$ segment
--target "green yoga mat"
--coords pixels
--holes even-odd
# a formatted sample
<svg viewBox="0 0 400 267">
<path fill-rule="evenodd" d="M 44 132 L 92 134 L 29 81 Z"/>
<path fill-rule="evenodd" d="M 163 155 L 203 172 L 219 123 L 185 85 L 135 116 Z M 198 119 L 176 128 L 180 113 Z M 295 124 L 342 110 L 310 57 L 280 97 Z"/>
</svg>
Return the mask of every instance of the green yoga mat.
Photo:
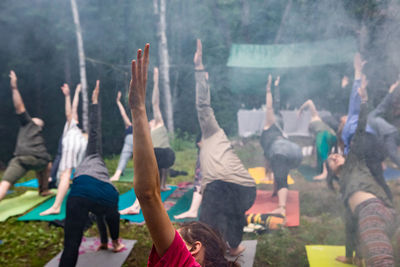
<svg viewBox="0 0 400 267">
<path fill-rule="evenodd" d="M 133 189 L 132 189 L 127 192 L 119 196 L 119 200 L 118 207 L 119 211 L 129 207 L 133 204 L 136 199 L 136 197 Z M 121 215 L 120 217 L 121 219 L 125 219 L 135 223 L 143 223 L 144 219 L 142 211 L 141 210 L 139 214 L 131 215 Z M 163 202 L 176 190 L 177 186 L 173 186 L 169 185 L 171 189 L 171 190 L 161 192 L 161 198 Z"/>
<path fill-rule="evenodd" d="M 171 221 L 176 222 L 196 221 L 199 219 L 197 218 L 190 218 L 180 219 L 178 220 L 174 219 L 174 216 L 182 213 L 190 209 L 193 195 L 193 189 L 189 189 L 176 203 L 176 204 L 169 209 L 168 214 L 170 218 Z"/>
<path fill-rule="evenodd" d="M 55 200 L 55 196 L 48 200 L 25 215 L 18 218 L 19 221 L 48 221 L 61 220 L 65 219 L 66 215 L 66 204 L 68 196 L 68 192 L 65 197 L 61 206 L 61 210 L 59 214 L 53 215 L 40 216 L 39 214 L 52 206 Z"/>
<path fill-rule="evenodd" d="M 118 181 L 116 182 L 133 182 L 133 178 L 134 172 L 133 168 L 125 168 L 124 172 L 123 173 L 120 177 Z"/>
<path fill-rule="evenodd" d="M 317 172 L 314 167 L 313 169 L 311 166 L 305 165 L 300 165 L 297 170 L 303 175 L 306 180 L 311 182 L 316 181 L 312 178 L 315 176 L 319 174 Z"/>
<path fill-rule="evenodd" d="M 16 197 L 3 200 L 0 203 L 0 221 L 2 222 L 8 219 L 9 217 L 21 214 L 32 208 L 51 197 L 50 195 L 45 197 L 39 196 L 37 191 L 27 191 L 21 195 Z"/>
</svg>

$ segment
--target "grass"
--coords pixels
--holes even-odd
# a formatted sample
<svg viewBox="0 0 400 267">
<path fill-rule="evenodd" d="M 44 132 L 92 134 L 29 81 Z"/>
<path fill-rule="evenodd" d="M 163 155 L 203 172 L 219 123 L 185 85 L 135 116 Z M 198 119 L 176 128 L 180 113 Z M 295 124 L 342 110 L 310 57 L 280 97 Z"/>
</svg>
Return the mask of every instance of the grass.
<svg viewBox="0 0 400 267">
<path fill-rule="evenodd" d="M 343 205 L 337 195 L 327 189 L 325 183 L 321 182 L 310 183 L 305 180 L 299 172 L 293 170 L 291 174 L 296 183 L 289 188 L 300 192 L 300 207 L 301 211 L 300 226 L 293 228 L 286 228 L 261 235 L 251 234 L 245 234 L 243 239 L 258 239 L 255 266 L 308 266 L 305 249 L 305 245 L 316 244 L 343 245 L 345 240 L 343 220 L 341 216 Z M 51 226 L 45 222 L 18 222 L 16 216 L 0 224 L 0 239 L 4 242 L 0 247 L 0 266 L 42 266 L 63 249 L 63 228 Z M 151 239 L 147 230 L 146 226 L 135 225 L 125 221 L 120 222 L 120 234 L 122 238 L 139 240 L 123 266 L 146 266 L 148 257 L 151 247 Z M 196 147 L 187 139 L 173 141 L 173 146 L 176 151 L 176 161 L 173 169 L 187 171 L 188 175 L 169 179 L 169 184 L 177 184 L 183 181 L 193 181 L 194 169 L 197 156 Z M 246 167 L 263 166 L 262 150 L 257 139 L 247 139 L 245 140 L 233 140 L 234 148 Z M 389 185 L 393 191 L 395 206 L 399 208 L 400 200 L 400 188 L 396 182 L 391 182 Z M 118 161 L 118 155 L 104 159 L 111 173 L 115 171 Z M 114 183 L 122 194 L 131 189 L 131 183 Z M 97 228 L 93 226 L 84 234 L 88 236 L 97 236 Z M 27 189 L 19 188 L 14 188 L 14 193 L 6 197 L 11 197 L 22 193 Z M 20 181 L 24 181 L 34 177 L 34 173 L 30 172 Z M 273 189 L 267 185 L 259 185 L 260 189 Z M 306 162 L 311 162 L 311 158 L 307 158 Z M 127 167 L 132 167 L 131 161 Z"/>
</svg>

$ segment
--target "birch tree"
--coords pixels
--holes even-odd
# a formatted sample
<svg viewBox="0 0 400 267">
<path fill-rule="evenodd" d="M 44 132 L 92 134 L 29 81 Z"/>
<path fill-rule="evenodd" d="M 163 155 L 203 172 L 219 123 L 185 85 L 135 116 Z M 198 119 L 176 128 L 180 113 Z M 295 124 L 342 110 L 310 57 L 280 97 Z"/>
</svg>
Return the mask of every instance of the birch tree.
<svg viewBox="0 0 400 267">
<path fill-rule="evenodd" d="M 154 12 L 155 17 L 158 17 L 157 22 L 157 28 L 158 48 L 159 58 L 160 80 L 160 84 L 163 91 L 164 100 L 164 104 L 167 127 L 170 133 L 174 133 L 174 129 L 173 110 L 171 92 L 170 88 L 169 69 L 169 59 L 167 42 L 166 29 L 166 0 L 153 0 Z"/>
<path fill-rule="evenodd" d="M 85 55 L 84 51 L 82 33 L 81 29 L 79 16 L 78 9 L 76 2 L 76 0 L 70 0 L 76 32 L 78 52 L 79 61 L 80 77 L 81 88 L 82 98 L 82 112 L 83 130 L 87 132 L 89 131 L 88 118 L 88 104 L 87 83 L 86 72 L 85 59 Z"/>
</svg>

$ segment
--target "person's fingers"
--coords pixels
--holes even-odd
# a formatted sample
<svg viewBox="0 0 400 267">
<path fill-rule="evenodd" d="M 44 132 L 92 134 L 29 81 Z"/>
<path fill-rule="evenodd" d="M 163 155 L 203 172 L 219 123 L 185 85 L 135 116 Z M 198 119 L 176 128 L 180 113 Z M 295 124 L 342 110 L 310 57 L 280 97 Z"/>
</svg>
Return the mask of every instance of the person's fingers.
<svg viewBox="0 0 400 267">
<path fill-rule="evenodd" d="M 136 66 L 136 60 L 132 60 L 131 65 L 131 80 L 133 84 L 131 85 L 134 85 L 137 79 Z"/>
<path fill-rule="evenodd" d="M 142 67 L 143 64 L 142 51 L 140 48 L 137 52 L 137 76 L 138 82 L 136 83 L 138 86 L 138 90 L 143 84 Z"/>
<path fill-rule="evenodd" d="M 202 43 L 200 39 L 197 39 L 198 49 L 199 55 L 201 60 L 202 56 Z"/>
<path fill-rule="evenodd" d="M 148 75 L 149 55 L 149 44 L 148 42 L 145 46 L 144 50 L 143 63 L 143 75 L 144 73 L 143 82 L 144 82 L 143 87 L 144 85 L 144 90 L 146 90 L 147 79 Z"/>
</svg>

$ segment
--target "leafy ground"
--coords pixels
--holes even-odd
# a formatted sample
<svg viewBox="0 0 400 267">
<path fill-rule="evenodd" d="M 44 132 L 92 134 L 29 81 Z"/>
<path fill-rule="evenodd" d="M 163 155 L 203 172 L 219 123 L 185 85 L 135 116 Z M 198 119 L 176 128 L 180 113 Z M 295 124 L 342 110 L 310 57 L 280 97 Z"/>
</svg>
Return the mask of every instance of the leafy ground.
<svg viewBox="0 0 400 267">
<path fill-rule="evenodd" d="M 344 226 L 341 216 L 342 205 L 337 195 L 327 189 L 324 182 L 309 183 L 305 180 L 299 172 L 293 170 L 292 175 L 296 183 L 289 188 L 300 191 L 300 207 L 301 211 L 300 226 L 295 228 L 284 228 L 280 230 L 260 235 L 252 234 L 245 234 L 244 239 L 258 239 L 255 266 L 308 266 L 305 249 L 305 245 L 312 244 L 344 245 Z M 62 249 L 63 235 L 63 228 L 52 226 L 45 222 L 18 222 L 16 216 L 0 224 L 0 239 L 3 243 L 0 247 L 0 266 L 42 266 L 58 253 Z M 121 238 L 134 239 L 138 241 L 124 266 L 146 266 L 148 256 L 151 246 L 151 240 L 146 227 L 128 223 L 121 220 Z M 176 184 L 182 181 L 192 181 L 196 157 L 196 150 L 192 144 L 187 141 L 176 139 L 173 143 L 177 157 L 174 169 L 188 171 L 188 175 L 170 179 L 169 184 Z M 235 149 L 246 167 L 262 166 L 263 158 L 261 149 L 257 139 L 247 139 L 234 142 Z M 393 191 L 395 200 L 395 206 L 399 208 L 400 200 L 400 185 L 396 182 L 391 182 L 389 185 Z M 118 160 L 117 156 L 105 160 L 111 174 L 115 170 Z M 128 183 L 115 183 L 121 193 L 128 191 L 132 186 Z M 93 236 L 97 235 L 97 230 L 94 226 L 84 235 Z M 7 197 L 12 197 L 25 191 L 26 189 L 14 188 L 14 193 Z M 32 179 L 35 175 L 30 172 L 25 176 L 24 180 Z M 271 186 L 261 185 L 259 189 L 271 189 Z M 313 162 L 308 157 L 305 162 Z"/>
</svg>

